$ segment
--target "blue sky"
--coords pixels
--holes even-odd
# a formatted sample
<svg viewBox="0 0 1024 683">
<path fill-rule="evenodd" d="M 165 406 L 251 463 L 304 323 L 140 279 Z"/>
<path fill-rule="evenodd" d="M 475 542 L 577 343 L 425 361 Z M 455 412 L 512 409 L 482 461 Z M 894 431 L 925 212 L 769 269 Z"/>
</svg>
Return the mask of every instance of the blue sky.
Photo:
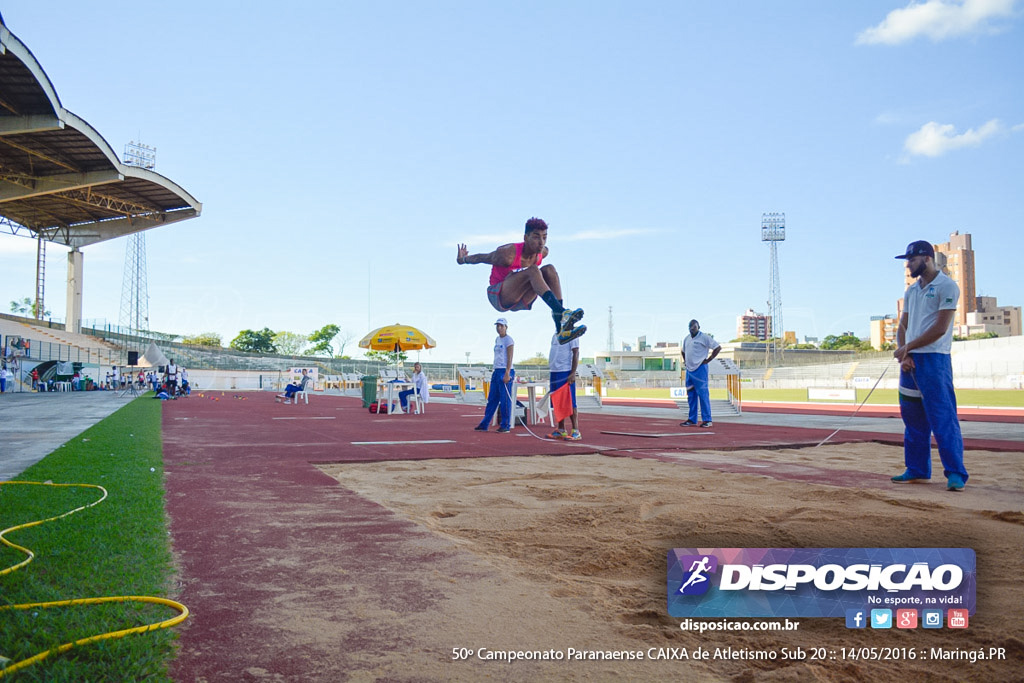
<svg viewBox="0 0 1024 683">
<path fill-rule="evenodd" d="M 417 325 L 439 341 L 423 360 L 489 360 L 496 315 L 484 297 L 489 267 L 454 264 L 459 241 L 476 254 L 521 237 L 524 220 L 535 215 L 549 221 L 550 260 L 561 273 L 567 303 L 587 309 L 583 356 L 606 349 L 611 305 L 616 341 L 680 341 L 691 317 L 722 342 L 735 337 L 735 320 L 746 308 L 768 309 L 769 249 L 759 239 L 762 212 L 786 212 L 788 238 L 779 248 L 785 328 L 802 337 L 854 332 L 866 337 L 870 316 L 893 313 L 903 288 L 903 266 L 892 258 L 914 239 L 944 242 L 954 230 L 973 234 L 979 295 L 997 296 L 1001 305 L 1024 305 L 1024 280 L 1016 267 L 1024 242 L 1024 0 L 815 2 L 315 2 L 292 4 L 261 2 L 57 2 L 4 2 L 4 23 L 35 53 L 66 108 L 92 124 L 118 152 L 132 139 L 157 147 L 157 169 L 203 202 L 202 217 L 146 233 L 151 328 L 180 333 L 218 332 L 226 343 L 244 328 L 307 333 L 333 321 L 352 337 L 345 353 L 371 328 L 397 321 Z M 84 318 L 118 321 L 126 240 L 85 247 Z M 34 241 L 0 234 L 0 289 L 4 303 L 34 293 Z M 545 305 L 509 317 L 520 358 L 547 351 L 552 329 Z M 67 250 L 49 245 L 46 307 L 63 319 Z"/>
</svg>

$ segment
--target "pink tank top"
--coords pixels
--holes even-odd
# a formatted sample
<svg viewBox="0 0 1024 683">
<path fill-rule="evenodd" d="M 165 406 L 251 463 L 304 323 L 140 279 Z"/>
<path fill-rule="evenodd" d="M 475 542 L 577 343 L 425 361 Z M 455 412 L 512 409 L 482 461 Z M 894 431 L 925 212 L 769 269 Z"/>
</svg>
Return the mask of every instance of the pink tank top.
<svg viewBox="0 0 1024 683">
<path fill-rule="evenodd" d="M 516 251 L 512 265 L 508 267 L 504 266 L 492 265 L 489 284 L 493 285 L 502 281 L 510 274 L 523 269 L 522 264 L 522 252 L 524 247 L 524 243 L 518 243 L 515 245 Z M 540 266 L 542 262 L 543 255 L 539 253 L 536 260 L 535 265 Z"/>
</svg>

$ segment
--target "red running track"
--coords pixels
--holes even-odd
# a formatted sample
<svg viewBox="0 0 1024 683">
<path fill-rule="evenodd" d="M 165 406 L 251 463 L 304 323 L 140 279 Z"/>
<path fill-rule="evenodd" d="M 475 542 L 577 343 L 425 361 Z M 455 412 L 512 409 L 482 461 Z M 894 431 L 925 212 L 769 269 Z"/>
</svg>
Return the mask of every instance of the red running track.
<svg viewBox="0 0 1024 683">
<path fill-rule="evenodd" d="M 347 489 L 315 467 L 316 463 L 352 463 L 415 459 L 550 455 L 603 452 L 611 456 L 651 457 L 692 467 L 739 471 L 744 465 L 718 462 L 692 451 L 817 445 L 831 430 L 752 425 L 719 421 L 712 430 L 681 430 L 677 419 L 589 414 L 582 415 L 583 442 L 576 444 L 534 439 L 521 426 L 508 435 L 472 431 L 482 416 L 482 407 L 431 403 L 422 415 L 374 415 L 362 408 L 360 399 L 313 395 L 308 405 L 278 405 L 271 394 L 215 392 L 163 404 L 163 436 L 168 514 L 183 586 L 180 598 L 192 612 L 181 630 L 180 651 L 171 673 L 179 681 L 230 680 L 264 677 L 291 680 L 343 680 L 343 674 L 369 675 L 373 657 L 412 647 L 410 634 L 392 630 L 384 620 L 365 625 L 352 615 L 362 610 L 434 612 L 440 600 L 433 577 L 439 573 L 454 580 L 475 581 L 462 550 L 439 543 L 416 525 Z M 268 606 L 283 606 L 293 614 L 329 619 L 344 635 L 333 642 L 292 642 L 289 627 L 266 616 Z M 802 467 L 757 470 L 758 475 L 816 481 L 826 477 L 832 485 L 854 485 L 866 475 Z M 895 436 L 843 431 L 832 438 L 833 443 L 873 440 L 900 443 Z M 977 442 L 969 446 L 1021 449 L 1021 443 Z"/>
</svg>

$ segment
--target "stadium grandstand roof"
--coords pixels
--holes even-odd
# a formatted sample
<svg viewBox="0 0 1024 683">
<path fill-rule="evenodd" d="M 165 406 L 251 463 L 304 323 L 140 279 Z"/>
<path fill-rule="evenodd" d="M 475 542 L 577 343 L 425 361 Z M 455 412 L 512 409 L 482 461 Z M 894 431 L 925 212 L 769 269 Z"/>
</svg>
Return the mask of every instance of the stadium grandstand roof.
<svg viewBox="0 0 1024 683">
<path fill-rule="evenodd" d="M 39 238 L 77 248 L 198 216 L 202 205 L 176 183 L 152 171 L 122 163 L 106 140 L 83 119 L 63 108 L 51 81 L 30 50 L 8 30 L 0 15 L 0 232 Z"/>
</svg>

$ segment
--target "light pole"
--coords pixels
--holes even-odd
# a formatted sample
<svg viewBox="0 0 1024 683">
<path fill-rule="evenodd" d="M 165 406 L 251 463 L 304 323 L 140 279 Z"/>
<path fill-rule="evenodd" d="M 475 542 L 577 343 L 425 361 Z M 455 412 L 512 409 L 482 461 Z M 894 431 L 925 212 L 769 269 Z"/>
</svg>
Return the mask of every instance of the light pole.
<svg viewBox="0 0 1024 683">
<path fill-rule="evenodd" d="M 777 247 L 778 243 L 785 240 L 785 213 L 762 213 L 761 240 L 769 244 L 770 254 L 770 286 L 769 301 L 770 330 L 766 335 L 766 344 L 771 344 L 772 336 L 777 336 L 781 344 L 785 334 L 782 318 L 781 289 Z M 777 363 L 782 360 L 782 351 L 777 342 L 774 346 L 774 356 Z M 766 358 L 768 351 L 769 346 L 766 346 Z"/>
</svg>

